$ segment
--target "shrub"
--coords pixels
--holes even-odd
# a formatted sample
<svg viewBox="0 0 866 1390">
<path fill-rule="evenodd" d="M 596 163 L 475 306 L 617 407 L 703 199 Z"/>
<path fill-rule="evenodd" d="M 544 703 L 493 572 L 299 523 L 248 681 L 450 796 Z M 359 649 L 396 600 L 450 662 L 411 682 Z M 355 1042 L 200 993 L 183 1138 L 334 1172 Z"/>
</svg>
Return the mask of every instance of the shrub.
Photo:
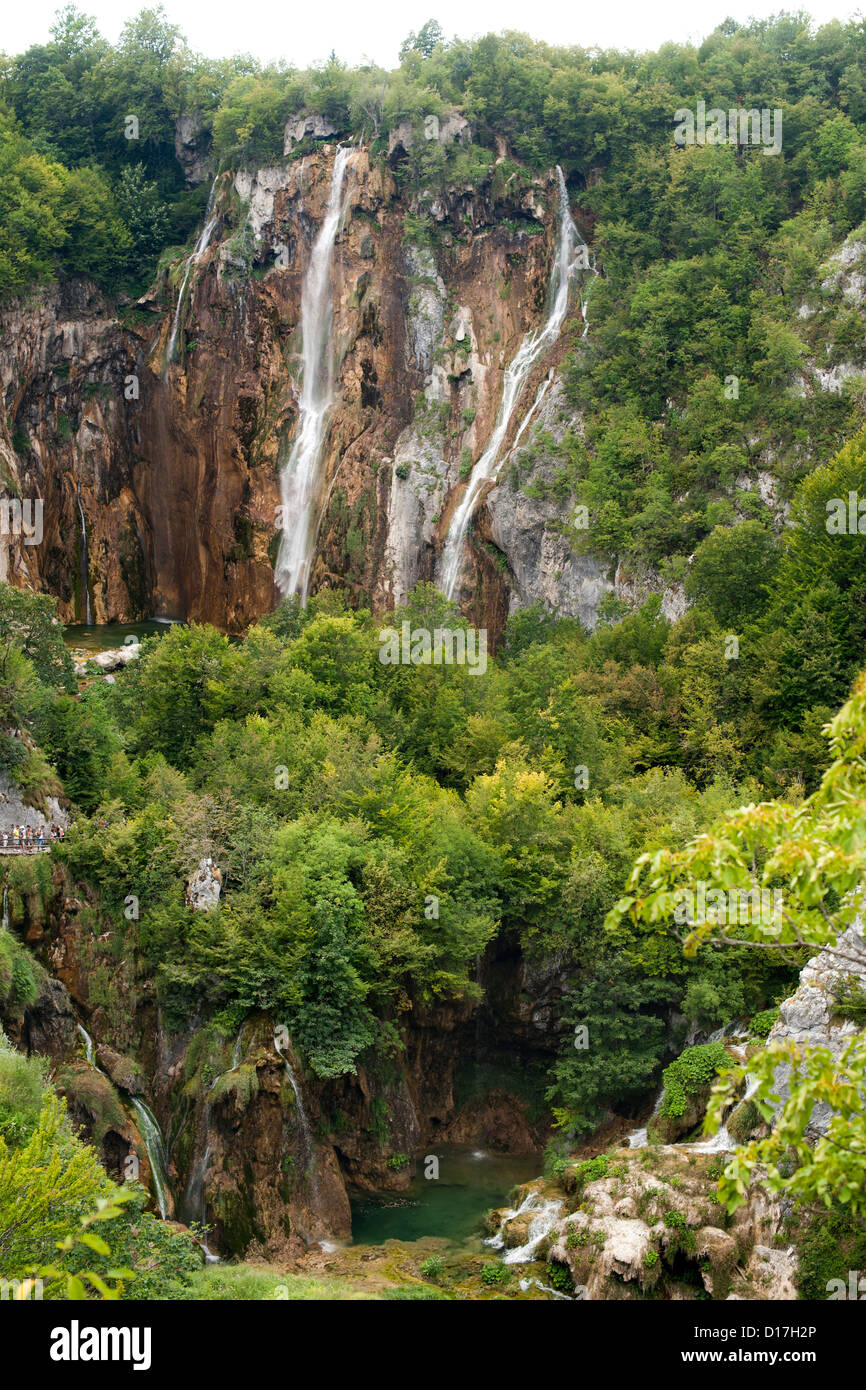
<svg viewBox="0 0 866 1390">
<path fill-rule="evenodd" d="M 779 1017 L 779 1008 L 775 1007 L 759 1012 L 752 1016 L 749 1025 L 750 1032 L 753 1036 L 763 1039 L 767 1038 L 771 1029 Z"/>
<path fill-rule="evenodd" d="M 0 930 L 0 1010 L 19 1017 L 28 1005 L 34 1003 L 39 993 L 39 968 L 26 950 L 10 932 Z"/>
<path fill-rule="evenodd" d="M 426 1279 L 436 1282 L 440 1279 L 444 1269 L 444 1260 L 439 1256 L 431 1255 L 421 1262 L 419 1269 L 420 1274 Z"/>
<path fill-rule="evenodd" d="M 695 1098 L 708 1087 L 716 1074 L 725 1066 L 730 1065 L 730 1058 L 722 1043 L 696 1045 L 687 1049 L 663 1071 L 664 1093 L 660 1113 L 663 1118 L 679 1118 L 685 1114 L 690 1100 Z"/>
<path fill-rule="evenodd" d="M 26 1142 L 36 1126 L 41 1108 L 44 1079 L 42 1067 L 37 1058 L 28 1058 L 6 1046 L 4 1037 L 0 1032 L 0 1135 L 11 1147 Z"/>
<path fill-rule="evenodd" d="M 559 1292 L 571 1293 L 574 1287 L 571 1274 L 567 1266 L 555 1261 L 548 1261 L 546 1268 L 546 1276 L 550 1285 Z"/>
<path fill-rule="evenodd" d="M 828 1297 L 828 1284 L 831 1279 L 842 1279 L 847 1289 L 850 1269 L 866 1270 L 866 1229 L 862 1222 L 837 1212 L 815 1214 L 798 1243 L 798 1291 L 800 1299 L 825 1301 Z"/>
<path fill-rule="evenodd" d="M 582 1192 L 585 1187 L 590 1183 L 608 1176 L 610 1165 L 608 1157 L 604 1155 L 600 1155 L 592 1159 L 585 1160 L 575 1165 L 572 1170 L 572 1176 L 578 1192 Z"/>
<path fill-rule="evenodd" d="M 850 976 L 841 982 L 835 994 L 836 1003 L 835 1012 L 843 1018 L 854 1022 L 860 1025 L 866 1024 L 866 990 L 856 976 Z"/>
</svg>

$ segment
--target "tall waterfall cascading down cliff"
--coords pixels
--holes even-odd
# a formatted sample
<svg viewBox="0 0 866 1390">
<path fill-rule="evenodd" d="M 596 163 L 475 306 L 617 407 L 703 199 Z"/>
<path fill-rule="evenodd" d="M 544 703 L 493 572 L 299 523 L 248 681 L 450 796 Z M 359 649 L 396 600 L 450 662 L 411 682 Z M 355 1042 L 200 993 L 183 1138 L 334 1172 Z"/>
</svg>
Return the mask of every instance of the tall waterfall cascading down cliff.
<svg viewBox="0 0 866 1390">
<path fill-rule="evenodd" d="M 335 157 L 326 217 L 315 241 L 303 283 L 301 314 L 302 352 L 302 379 L 299 417 L 290 454 L 281 474 L 281 510 L 282 534 L 275 572 L 276 583 L 284 596 L 299 593 L 303 602 L 307 598 L 311 547 L 315 539 L 314 512 L 319 465 L 334 392 L 333 323 L 330 284 L 334 246 L 342 216 L 342 192 L 345 172 L 353 151 L 347 146 L 339 146 Z"/>
<path fill-rule="evenodd" d="M 294 1096 L 297 1120 L 301 1138 L 304 1167 L 304 1179 L 309 1182 L 310 1194 L 314 1212 L 319 1204 L 319 1192 L 316 1168 L 316 1152 L 311 1128 L 304 1104 L 300 1085 L 288 1057 L 283 1049 L 278 1037 L 274 1036 L 274 1047 L 284 1064 L 285 1072 Z"/>
<path fill-rule="evenodd" d="M 463 497 L 452 518 L 444 546 L 440 575 L 440 588 L 449 599 L 453 599 L 457 591 L 464 545 L 474 510 L 484 487 L 495 480 L 500 462 L 500 453 L 513 416 L 532 368 L 541 356 L 557 339 L 568 310 L 571 283 L 578 266 L 586 263 L 580 253 L 586 251 L 585 244 L 571 216 L 565 182 L 561 168 L 556 166 L 559 191 L 560 228 L 550 285 L 551 308 L 544 326 L 527 333 L 506 372 L 502 398 L 493 432 L 484 451 L 475 466 Z M 542 387 L 518 432 L 519 438 L 546 388 Z"/>
<path fill-rule="evenodd" d="M 84 620 L 89 627 L 92 622 L 89 581 L 89 563 L 87 530 L 86 519 L 81 498 L 81 490 L 79 484 L 76 494 L 76 498 L 80 523 L 80 543 L 81 547 L 80 566 L 82 593 L 82 604 Z"/>
<path fill-rule="evenodd" d="M 213 207 L 218 180 L 214 177 L 209 194 L 206 211 L 205 224 L 193 252 L 187 259 L 184 273 L 179 290 L 165 361 L 166 369 L 175 358 L 180 325 L 180 321 L 186 288 L 193 268 L 204 254 L 207 249 L 219 219 L 213 212 Z"/>
</svg>

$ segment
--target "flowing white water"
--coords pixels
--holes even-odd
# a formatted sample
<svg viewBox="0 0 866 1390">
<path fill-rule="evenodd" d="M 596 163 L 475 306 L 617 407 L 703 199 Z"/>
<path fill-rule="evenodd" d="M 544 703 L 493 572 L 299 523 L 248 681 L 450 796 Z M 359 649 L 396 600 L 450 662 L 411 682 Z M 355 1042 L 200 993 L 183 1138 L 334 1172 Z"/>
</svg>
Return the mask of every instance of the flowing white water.
<svg viewBox="0 0 866 1390">
<path fill-rule="evenodd" d="M 544 1284 L 535 1276 L 519 1280 L 519 1287 L 522 1292 L 526 1292 L 530 1287 L 535 1286 L 559 1300 L 572 1301 L 574 1300 L 568 1295 L 556 1290 L 552 1287 Z"/>
<path fill-rule="evenodd" d="M 648 1142 L 648 1127 L 644 1126 L 631 1132 L 628 1138 L 628 1147 L 632 1149 L 646 1147 Z M 662 1086 L 658 1092 L 650 1118 L 653 1118 L 660 1110 L 664 1095 L 664 1087 Z"/>
<path fill-rule="evenodd" d="M 80 521 L 81 543 L 81 557 L 80 562 L 81 580 L 84 599 L 85 615 L 85 622 L 89 627 L 92 622 L 92 618 L 89 587 L 89 565 L 87 532 L 85 515 L 82 504 L 80 486 L 78 486 L 76 495 Z"/>
<path fill-rule="evenodd" d="M 201 1157 L 195 1165 L 191 1173 L 184 1196 L 187 1221 L 198 1221 L 203 1230 L 207 1223 L 206 1202 L 204 1192 L 204 1179 L 212 1151 L 210 1143 L 206 1143 Z M 206 1263 L 219 1263 L 219 1257 L 210 1251 L 203 1234 L 199 1234 L 197 1238 L 205 1257 Z M 205 1115 L 205 1134 L 207 1130 L 209 1112 L 206 1108 Z"/>
<path fill-rule="evenodd" d="M 89 1064 L 93 1066 L 104 1075 L 105 1074 L 94 1061 L 94 1046 L 93 1041 L 90 1035 L 79 1022 L 76 1026 L 77 1032 L 84 1042 L 86 1059 Z"/>
<path fill-rule="evenodd" d="M 145 1146 L 158 1205 L 162 1219 L 166 1218 L 170 1188 L 167 1175 L 167 1158 L 163 1136 L 159 1124 L 149 1107 L 137 1097 L 129 1096 L 139 1120 L 139 1131 Z M 94 1060 L 94 1044 L 91 1036 L 79 1022 L 75 1027 L 84 1044 L 87 1062 L 103 1076 L 107 1075 Z"/>
<path fill-rule="evenodd" d="M 310 564 L 310 550 L 314 537 L 314 513 L 320 459 L 334 394 L 334 357 L 331 273 L 334 247 L 342 216 L 342 192 L 346 168 L 353 152 L 348 146 L 339 146 L 336 152 L 326 215 L 313 246 L 302 289 L 301 320 L 302 346 L 302 379 L 299 416 L 290 454 L 281 474 L 282 534 L 274 577 L 283 595 L 298 593 L 306 602 Z"/>
<path fill-rule="evenodd" d="M 314 1205 L 318 1202 L 318 1183 L 316 1171 L 315 1153 L 312 1132 L 306 1112 L 299 1083 L 289 1060 L 275 1036 L 274 1043 L 275 1049 L 283 1061 L 286 1075 L 292 1088 L 295 1099 L 298 1124 L 301 1136 L 304 1162 L 304 1175 L 308 1178 Z"/>
<path fill-rule="evenodd" d="M 453 598 L 457 588 L 464 544 L 474 510 L 483 488 L 497 476 L 500 452 L 514 413 L 531 370 L 540 357 L 557 339 L 568 309 L 571 280 L 583 258 L 579 253 L 585 245 L 570 214 L 567 191 L 561 168 L 556 166 L 559 194 L 559 237 L 551 278 L 551 307 L 545 325 L 527 333 L 505 374 L 503 393 L 493 432 L 486 448 L 475 465 L 464 495 L 453 516 L 446 539 L 442 562 L 440 587 L 447 598 Z M 530 415 L 539 403 L 540 394 L 531 408 Z"/>
<path fill-rule="evenodd" d="M 590 266 L 593 277 L 580 301 L 580 312 L 584 325 L 583 331 L 581 336 L 584 340 L 587 336 L 589 331 L 588 309 L 591 292 L 597 282 L 598 272 L 594 266 Z"/>
<path fill-rule="evenodd" d="M 736 1148 L 739 1142 L 730 1135 L 726 1124 L 722 1122 L 718 1131 L 707 1139 L 703 1141 L 683 1146 L 694 1152 L 704 1153 L 729 1152 Z M 745 1090 L 742 1098 L 731 1107 L 730 1113 L 740 1105 L 751 1099 L 760 1084 L 759 1078 L 747 1073 Z"/>
<path fill-rule="evenodd" d="M 9 914 L 8 891 L 8 875 L 4 880 L 2 908 L 2 929 L 7 932 L 9 928 Z"/>
<path fill-rule="evenodd" d="M 486 1239 L 484 1243 L 494 1249 L 505 1249 L 505 1229 L 512 1220 L 527 1213 L 532 1213 L 527 1231 L 527 1239 L 523 1246 L 510 1248 L 503 1257 L 503 1262 L 507 1264 L 528 1263 L 534 1259 L 537 1247 L 552 1228 L 561 1212 L 562 1202 L 557 1199 L 545 1199 L 535 1192 L 530 1192 L 517 1209 L 508 1209 L 504 1212 L 499 1232 L 495 1235 Z"/>
<path fill-rule="evenodd" d="M 209 1087 L 209 1091 L 212 1091 L 217 1085 L 224 1075 L 229 1075 L 239 1068 L 242 1057 L 243 1037 L 246 1025 L 246 1019 L 240 1027 L 233 1046 L 232 1055 L 232 1064 L 226 1073 L 221 1074 L 216 1077 Z"/>
<path fill-rule="evenodd" d="M 536 1197 L 533 1204 L 534 1212 L 529 1224 L 526 1243 L 520 1247 L 509 1249 L 503 1257 L 504 1264 L 514 1264 L 531 1262 L 535 1257 L 537 1248 L 543 1239 L 548 1235 L 561 1213 L 562 1203 L 559 1199 L 540 1199 Z"/>
<path fill-rule="evenodd" d="M 682 1146 L 696 1153 L 708 1153 L 725 1152 L 733 1150 L 736 1146 L 727 1129 L 726 1125 L 722 1123 L 718 1131 L 706 1140 Z"/>
<path fill-rule="evenodd" d="M 139 1098 L 132 1096 L 131 1100 L 139 1119 L 139 1129 L 144 1142 L 161 1217 L 165 1220 L 168 1208 L 168 1198 L 170 1191 L 167 1175 L 167 1159 L 163 1137 L 159 1124 L 149 1107 Z"/>
<path fill-rule="evenodd" d="M 166 357 L 166 368 L 174 360 L 179 332 L 181 315 L 185 292 L 193 267 L 201 258 L 208 246 L 219 218 L 212 211 L 216 189 L 216 178 L 213 179 L 207 203 L 205 224 L 193 252 L 187 259 L 176 305 Z"/>
</svg>

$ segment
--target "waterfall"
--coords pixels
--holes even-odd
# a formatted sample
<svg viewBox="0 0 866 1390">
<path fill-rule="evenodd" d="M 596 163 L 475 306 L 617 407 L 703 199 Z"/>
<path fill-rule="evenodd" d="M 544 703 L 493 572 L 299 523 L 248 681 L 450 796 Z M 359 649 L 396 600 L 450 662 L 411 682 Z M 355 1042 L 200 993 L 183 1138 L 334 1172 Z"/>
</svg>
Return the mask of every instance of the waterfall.
<svg viewBox="0 0 866 1390">
<path fill-rule="evenodd" d="M 139 1118 L 139 1128 L 144 1142 L 161 1217 L 164 1221 L 167 1213 L 170 1190 L 167 1175 L 167 1160 L 162 1132 L 154 1115 L 147 1105 L 135 1096 L 130 1096 L 131 1100 Z"/>
<path fill-rule="evenodd" d="M 303 282 L 301 312 L 302 354 L 302 379 L 299 416 L 290 455 L 281 473 L 281 511 L 282 533 L 275 573 L 276 582 L 284 596 L 299 592 L 305 602 L 309 579 L 317 475 L 334 389 L 333 318 L 330 285 L 334 246 L 342 215 L 342 193 L 345 171 L 352 151 L 347 146 L 339 146 L 335 158 L 325 219 L 315 240 Z"/>
<path fill-rule="evenodd" d="M 81 552 L 80 563 L 82 590 L 84 599 L 85 621 L 88 626 L 92 624 L 92 618 L 89 587 L 89 568 L 88 543 L 86 521 L 82 503 L 80 484 L 78 484 L 76 493 L 80 522 L 81 544 Z"/>
<path fill-rule="evenodd" d="M 536 1248 L 550 1231 L 560 1215 L 562 1204 L 560 1199 L 546 1199 L 533 1191 L 528 1194 L 518 1208 L 504 1211 L 499 1233 L 486 1239 L 484 1243 L 495 1249 L 503 1249 L 505 1245 L 505 1229 L 511 1220 L 528 1212 L 532 1212 L 527 1232 L 527 1240 L 524 1245 L 508 1250 L 502 1260 L 507 1264 L 528 1263 L 534 1259 Z"/>
<path fill-rule="evenodd" d="M 304 1175 L 309 1181 L 314 1208 L 318 1203 L 318 1181 L 316 1171 L 316 1158 L 312 1132 L 306 1112 L 299 1083 L 289 1060 L 275 1035 L 274 1045 L 278 1054 L 284 1062 L 285 1072 L 294 1094 L 298 1124 L 301 1136 L 304 1162 Z"/>
<path fill-rule="evenodd" d="M 530 1277 L 519 1280 L 519 1287 L 522 1292 L 526 1292 L 529 1288 L 534 1286 L 551 1295 L 556 1299 L 567 1301 L 573 1301 L 572 1296 L 566 1294 L 556 1290 L 551 1286 L 543 1284 L 537 1277 Z"/>
<path fill-rule="evenodd" d="M 646 1147 L 648 1143 L 648 1125 L 631 1132 L 628 1137 L 628 1147 L 632 1149 Z M 650 1119 L 651 1119 L 659 1113 L 664 1097 L 664 1086 L 662 1085 L 656 1097 Z"/>
<path fill-rule="evenodd" d="M 212 1151 L 211 1145 L 206 1142 L 202 1155 L 193 1168 L 184 1193 L 185 1218 L 187 1222 L 198 1221 L 203 1231 L 207 1223 L 206 1203 L 204 1192 L 204 1179 Z M 219 1263 L 219 1257 L 211 1252 L 203 1233 L 195 1236 L 205 1256 L 206 1263 Z M 205 1137 L 206 1139 L 209 1117 L 209 1109 L 205 1110 Z"/>
<path fill-rule="evenodd" d="M 241 1063 L 243 1038 L 247 1020 L 245 1019 L 241 1024 L 232 1049 L 232 1066 L 224 1073 L 222 1073 L 215 1078 L 208 1089 L 211 1091 L 215 1088 L 223 1076 L 229 1075 L 238 1069 Z"/>
<path fill-rule="evenodd" d="M 585 245 L 570 214 L 567 191 L 561 168 L 557 166 L 556 171 L 559 190 L 559 237 L 551 277 L 550 293 L 551 307 L 545 325 L 525 335 L 512 362 L 506 370 L 502 398 L 493 432 L 486 448 L 474 467 L 468 486 L 451 522 L 446 539 L 441 568 L 441 587 L 446 597 L 453 598 L 457 589 L 463 547 L 473 512 L 483 488 L 497 476 L 500 452 L 528 376 L 541 354 L 556 341 L 568 310 L 570 283 L 581 259 L 578 253 Z M 529 413 L 533 413 L 540 400 L 539 393 Z M 522 434 L 526 421 L 517 434 Z"/>
<path fill-rule="evenodd" d="M 139 1131 L 144 1143 L 161 1218 L 166 1218 L 171 1191 L 167 1175 L 167 1158 L 163 1136 L 159 1124 L 149 1107 L 137 1097 L 129 1096 L 139 1120 Z M 111 1080 L 95 1061 L 93 1039 L 81 1023 L 76 1023 L 76 1029 L 84 1044 L 86 1061 L 102 1075 Z"/>
<path fill-rule="evenodd" d="M 217 178 L 215 177 L 211 185 L 205 215 L 205 224 L 193 252 L 186 260 L 185 268 L 178 295 L 166 357 L 166 368 L 174 360 L 180 325 L 180 318 L 187 284 L 194 265 L 198 263 L 208 246 L 219 218 L 213 213 L 213 206 L 216 190 Z"/>
<path fill-rule="evenodd" d="M 737 1146 L 737 1142 L 730 1134 L 726 1124 L 723 1119 L 717 1132 L 705 1140 L 684 1146 L 692 1152 L 704 1153 L 727 1152 L 733 1151 Z M 760 1079 L 747 1072 L 745 1089 L 742 1098 L 731 1105 L 728 1112 L 729 1114 L 740 1105 L 750 1100 L 760 1084 Z"/>
<path fill-rule="evenodd" d="M 8 888 L 8 872 L 4 878 L 2 906 L 2 931 L 8 931 L 9 927 L 9 911 Z"/>
<path fill-rule="evenodd" d="M 76 1023 L 76 1028 L 77 1032 L 84 1042 L 86 1059 L 89 1064 L 93 1066 L 99 1071 L 101 1070 L 94 1061 L 94 1046 L 92 1038 L 80 1023 Z"/>
<path fill-rule="evenodd" d="M 242 1054 L 242 1043 L 246 1019 L 240 1026 L 233 1048 L 232 1055 L 232 1064 L 231 1071 L 237 1070 L 240 1065 Z"/>
</svg>

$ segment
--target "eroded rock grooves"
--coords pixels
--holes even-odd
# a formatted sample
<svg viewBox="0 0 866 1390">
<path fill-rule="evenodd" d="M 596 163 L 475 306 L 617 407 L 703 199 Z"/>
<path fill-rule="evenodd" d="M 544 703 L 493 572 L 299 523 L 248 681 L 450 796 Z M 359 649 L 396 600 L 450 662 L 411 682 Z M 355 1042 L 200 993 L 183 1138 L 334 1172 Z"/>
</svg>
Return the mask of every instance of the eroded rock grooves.
<svg viewBox="0 0 866 1390">
<path fill-rule="evenodd" d="M 149 615 L 207 621 L 236 633 L 273 608 L 281 590 L 305 592 L 334 583 L 380 611 L 402 600 L 417 580 L 435 575 L 462 472 L 489 447 L 514 358 L 529 336 L 543 336 L 552 269 L 562 259 L 561 230 L 577 245 L 557 175 L 513 174 L 502 188 L 491 173 L 479 186 L 452 186 L 432 210 L 433 238 L 412 235 L 418 195 L 403 194 L 387 162 L 371 160 L 368 149 L 322 144 L 301 160 L 216 177 L 196 246 L 136 304 L 118 310 L 84 280 L 38 290 L 3 312 L 0 380 L 10 407 L 0 427 L 0 450 L 22 494 L 44 498 L 46 535 L 40 547 L 2 546 L 11 581 L 55 594 L 65 621 L 124 622 Z M 475 606 L 495 631 L 508 613 L 505 571 L 485 564 L 481 545 Z M 506 446 L 543 395 L 553 362 L 542 352 L 521 375 L 521 407 L 500 432 Z"/>
</svg>

